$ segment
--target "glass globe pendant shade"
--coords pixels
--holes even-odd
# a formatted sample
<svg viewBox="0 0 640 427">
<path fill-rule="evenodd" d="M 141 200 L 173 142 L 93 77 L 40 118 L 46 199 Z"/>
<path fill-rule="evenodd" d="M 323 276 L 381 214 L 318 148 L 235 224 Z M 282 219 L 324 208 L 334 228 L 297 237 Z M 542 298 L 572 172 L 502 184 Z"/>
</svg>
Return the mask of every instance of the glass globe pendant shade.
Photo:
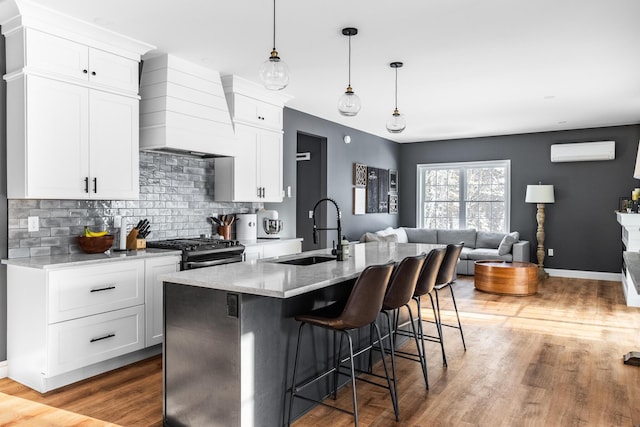
<svg viewBox="0 0 640 427">
<path fill-rule="evenodd" d="M 386 129 L 391 133 L 401 133 L 406 127 L 406 121 L 403 115 L 402 116 L 396 108 L 391 117 L 388 121 L 386 125 Z"/>
<path fill-rule="evenodd" d="M 280 59 L 277 51 L 273 50 L 270 57 L 263 63 L 259 71 L 259 74 L 264 86 L 270 90 L 281 90 L 288 86 L 289 80 L 289 70 L 287 64 Z"/>
<path fill-rule="evenodd" d="M 338 109 L 340 113 L 345 116 L 356 116 L 361 108 L 361 101 L 359 97 L 355 94 L 350 86 L 349 86 L 343 95 L 339 98 L 338 103 Z"/>
</svg>

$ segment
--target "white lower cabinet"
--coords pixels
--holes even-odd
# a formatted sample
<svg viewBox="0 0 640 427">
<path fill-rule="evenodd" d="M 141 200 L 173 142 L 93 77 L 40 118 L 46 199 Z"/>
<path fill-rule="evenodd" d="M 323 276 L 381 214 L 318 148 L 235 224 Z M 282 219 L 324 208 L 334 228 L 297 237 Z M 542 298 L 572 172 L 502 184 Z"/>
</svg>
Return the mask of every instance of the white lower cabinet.
<svg viewBox="0 0 640 427">
<path fill-rule="evenodd" d="M 37 268 L 8 264 L 7 269 L 7 355 L 9 377 L 42 393 L 136 361 L 160 352 L 158 344 L 162 342 L 162 283 L 158 281 L 158 274 L 177 271 L 180 257 L 172 255 L 91 264 Z"/>
<path fill-rule="evenodd" d="M 162 343 L 163 339 L 163 285 L 162 281 L 158 280 L 158 275 L 171 273 L 179 271 L 179 267 L 180 257 L 176 256 L 169 257 L 155 258 L 146 260 L 145 271 L 145 346 L 149 347 L 153 345 Z"/>
<path fill-rule="evenodd" d="M 144 348 L 144 305 L 136 306 L 54 324 L 48 328 L 48 339 L 50 343 L 48 375 L 53 376 L 74 370 L 124 354 Z"/>
</svg>

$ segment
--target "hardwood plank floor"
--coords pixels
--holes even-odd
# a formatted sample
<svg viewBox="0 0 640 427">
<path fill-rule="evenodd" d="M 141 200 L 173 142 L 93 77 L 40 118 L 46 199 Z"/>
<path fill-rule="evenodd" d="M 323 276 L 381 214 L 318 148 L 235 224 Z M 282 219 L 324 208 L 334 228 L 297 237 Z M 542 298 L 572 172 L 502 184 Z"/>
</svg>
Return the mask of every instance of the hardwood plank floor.
<svg viewBox="0 0 640 427">
<path fill-rule="evenodd" d="M 445 342 L 449 367 L 443 369 L 438 343 L 427 343 L 430 390 L 425 390 L 419 363 L 398 359 L 400 422 L 395 422 L 388 394 L 365 383 L 358 383 L 359 410 L 362 426 L 634 426 L 640 422 L 640 368 L 622 364 L 622 355 L 631 350 L 640 350 L 640 309 L 626 307 L 620 282 L 551 278 L 540 284 L 538 294 L 526 297 L 500 296 L 478 292 L 473 287 L 473 278 L 461 276 L 454 287 L 467 343 L 467 352 L 463 351 L 458 331 L 445 328 Z M 0 392 L 24 398 L 124 426 L 160 426 L 162 417 L 161 358 L 155 357 L 104 375 L 42 395 L 8 379 L 0 379 Z M 351 416 L 318 406 L 296 422 L 293 427 L 326 426 L 338 427 L 353 425 Z M 350 389 L 346 387 L 339 392 L 338 404 L 348 409 L 351 404 Z M 449 296 L 442 297 L 444 321 L 454 320 Z"/>
</svg>

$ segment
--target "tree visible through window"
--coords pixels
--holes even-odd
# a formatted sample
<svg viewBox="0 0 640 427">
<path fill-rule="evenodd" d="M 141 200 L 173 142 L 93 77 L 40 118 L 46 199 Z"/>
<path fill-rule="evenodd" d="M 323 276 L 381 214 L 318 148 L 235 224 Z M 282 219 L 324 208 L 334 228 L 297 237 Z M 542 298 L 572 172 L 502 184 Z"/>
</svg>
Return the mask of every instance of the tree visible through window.
<svg viewBox="0 0 640 427">
<path fill-rule="evenodd" d="M 474 228 L 481 231 L 509 232 L 510 204 L 510 160 L 499 161 L 437 164 L 418 165 L 418 198 L 417 226 L 423 228 L 457 229 Z"/>
</svg>

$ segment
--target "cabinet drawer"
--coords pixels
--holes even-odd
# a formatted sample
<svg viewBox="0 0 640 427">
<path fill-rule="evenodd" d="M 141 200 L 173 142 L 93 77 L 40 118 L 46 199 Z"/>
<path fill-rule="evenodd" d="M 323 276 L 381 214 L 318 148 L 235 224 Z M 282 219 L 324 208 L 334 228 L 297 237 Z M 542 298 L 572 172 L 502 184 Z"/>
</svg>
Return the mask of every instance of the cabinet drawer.
<svg viewBox="0 0 640 427">
<path fill-rule="evenodd" d="M 144 348 L 144 305 L 138 306 L 59 323 L 49 326 L 48 339 L 49 343 L 48 354 L 49 367 L 44 376 L 53 376 L 121 355 Z"/>
<path fill-rule="evenodd" d="M 271 104 L 238 94 L 233 94 L 233 117 L 234 121 L 241 121 L 276 130 L 282 130 L 283 121 L 282 120 L 282 108 Z"/>
<path fill-rule="evenodd" d="M 52 271 L 49 276 L 49 303 L 48 324 L 138 305 L 144 304 L 144 260 L 136 261 L 116 262 L 98 266 L 92 266 L 56 271 Z"/>
</svg>

